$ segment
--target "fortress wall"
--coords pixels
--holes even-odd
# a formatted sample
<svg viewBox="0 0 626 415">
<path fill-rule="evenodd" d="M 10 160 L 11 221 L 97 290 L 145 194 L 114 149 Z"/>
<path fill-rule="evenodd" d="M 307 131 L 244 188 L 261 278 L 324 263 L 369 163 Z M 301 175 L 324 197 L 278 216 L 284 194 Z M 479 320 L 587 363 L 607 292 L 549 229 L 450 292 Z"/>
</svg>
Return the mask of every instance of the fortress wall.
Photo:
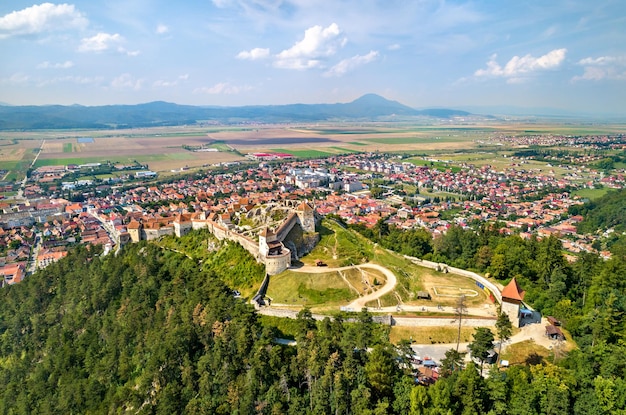
<svg viewBox="0 0 626 415">
<path fill-rule="evenodd" d="M 259 247 L 258 243 L 251 239 L 242 235 L 235 234 L 234 234 L 231 239 L 239 243 L 249 252 L 254 256 L 257 261 L 259 261 L 260 254 Z"/>
<path fill-rule="evenodd" d="M 206 228 L 208 227 L 208 221 L 204 220 L 193 220 L 192 223 L 192 229 L 195 230 Z"/>
<path fill-rule="evenodd" d="M 515 327 L 519 328 L 521 323 L 520 308 L 520 304 L 507 301 L 503 301 L 501 304 L 501 311 L 507 315 L 512 323 L 514 328 Z"/>
<path fill-rule="evenodd" d="M 180 223 L 157 229 L 143 229 L 141 233 L 141 239 L 152 240 L 164 235 L 174 235 L 181 236 L 187 233 L 191 229 L 198 229 L 207 228 L 218 240 L 230 240 L 238 243 L 254 256 L 258 262 L 265 262 L 266 270 L 266 274 L 273 275 L 282 272 L 291 265 L 291 251 L 283 246 L 283 251 L 281 255 L 273 256 L 262 258 L 259 247 L 259 242 L 249 237 L 240 234 L 212 220 L 192 220 L 191 223 Z M 296 212 L 292 212 L 278 229 L 276 233 L 275 239 L 282 242 L 289 233 L 299 222 L 299 216 Z M 310 244 L 313 240 L 308 240 L 306 245 Z"/>
<path fill-rule="evenodd" d="M 298 220 L 298 215 L 294 212 L 292 212 L 278 229 L 275 233 L 278 240 L 282 242 L 291 230 L 296 224 Z"/>
<path fill-rule="evenodd" d="M 142 229 L 142 239 L 149 241 L 157 239 L 162 236 L 169 235 L 174 235 L 174 226 L 168 226 L 155 229 Z"/>
<path fill-rule="evenodd" d="M 287 269 L 291 264 L 291 253 L 289 249 L 283 247 L 281 255 L 269 256 L 265 257 L 266 273 L 270 275 L 274 275 L 279 273 Z"/>
<path fill-rule="evenodd" d="M 175 222 L 173 223 L 174 227 L 174 232 L 177 237 L 180 237 L 186 235 L 192 229 L 192 225 L 191 222 Z"/>
<path fill-rule="evenodd" d="M 313 210 L 309 211 L 299 211 L 297 212 L 299 220 L 304 232 L 311 233 L 315 232 L 316 221 L 315 218 L 315 214 Z"/>
<path fill-rule="evenodd" d="M 226 228 L 221 226 L 214 222 L 211 222 L 209 229 L 214 236 L 220 240 L 226 239 L 230 239 L 229 236 L 230 231 Z"/>
<path fill-rule="evenodd" d="M 218 239 L 221 240 L 227 239 L 238 243 L 254 256 L 257 261 L 260 261 L 259 252 L 259 248 L 258 243 L 253 240 L 252 239 L 232 231 L 227 228 L 220 225 L 215 222 L 206 220 L 207 229 Z"/>
</svg>

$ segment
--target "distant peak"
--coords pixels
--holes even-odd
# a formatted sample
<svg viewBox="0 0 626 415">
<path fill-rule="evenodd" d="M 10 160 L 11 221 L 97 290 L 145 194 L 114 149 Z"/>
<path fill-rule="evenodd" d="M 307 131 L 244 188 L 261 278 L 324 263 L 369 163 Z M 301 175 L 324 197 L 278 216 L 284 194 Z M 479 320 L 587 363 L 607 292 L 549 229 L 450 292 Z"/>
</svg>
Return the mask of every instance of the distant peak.
<svg viewBox="0 0 626 415">
<path fill-rule="evenodd" d="M 385 103 L 394 102 L 387 99 L 377 94 L 372 93 L 368 93 L 352 101 L 352 103 Z"/>
</svg>

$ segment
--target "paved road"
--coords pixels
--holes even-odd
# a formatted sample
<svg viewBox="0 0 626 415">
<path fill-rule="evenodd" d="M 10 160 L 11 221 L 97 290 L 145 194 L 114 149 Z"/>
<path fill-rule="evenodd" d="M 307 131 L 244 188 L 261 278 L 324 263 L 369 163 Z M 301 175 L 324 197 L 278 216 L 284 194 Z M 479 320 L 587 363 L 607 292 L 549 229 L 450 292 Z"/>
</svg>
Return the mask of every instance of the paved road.
<svg viewBox="0 0 626 415">
<path fill-rule="evenodd" d="M 26 186 L 28 179 L 28 174 L 26 174 L 17 193 L 17 194 L 10 198 L 17 200 L 22 199 L 23 199 L 23 192 Z M 31 170 L 33 168 L 41 153 L 46 140 L 44 139 L 41 144 L 38 152 L 30 165 Z"/>
<path fill-rule="evenodd" d="M 452 343 L 448 344 L 413 344 L 411 347 L 414 353 L 418 356 L 423 360 L 427 358 L 434 360 L 438 364 L 440 364 L 442 359 L 445 357 L 445 352 L 451 349 L 456 350 L 456 343 Z M 469 360 L 469 354 L 467 349 L 468 343 L 459 343 L 459 352 L 466 353 L 466 360 Z"/>
<path fill-rule="evenodd" d="M 41 232 L 36 233 L 35 244 L 33 248 L 31 258 L 28 265 L 27 272 L 29 275 L 35 272 L 37 268 L 37 260 L 42 244 L 42 240 L 43 236 Z"/>
<path fill-rule="evenodd" d="M 119 235 L 117 231 L 114 227 L 112 223 L 108 220 L 103 219 L 102 217 L 92 212 L 89 212 L 90 215 L 97 220 L 98 220 L 101 226 L 107 233 L 110 239 L 115 246 L 116 247 L 115 254 L 117 254 L 121 247 L 119 239 Z"/>
</svg>

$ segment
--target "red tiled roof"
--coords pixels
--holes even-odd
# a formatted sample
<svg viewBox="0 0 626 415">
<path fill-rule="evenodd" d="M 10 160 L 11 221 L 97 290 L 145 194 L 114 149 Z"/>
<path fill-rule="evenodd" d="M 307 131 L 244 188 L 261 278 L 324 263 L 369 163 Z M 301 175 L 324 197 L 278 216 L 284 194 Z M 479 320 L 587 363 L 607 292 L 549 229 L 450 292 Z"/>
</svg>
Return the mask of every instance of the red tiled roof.
<svg viewBox="0 0 626 415">
<path fill-rule="evenodd" d="M 525 293 L 519 286 L 515 278 L 513 278 L 509 283 L 502 291 L 502 298 L 512 299 L 515 300 L 522 301 Z"/>
</svg>

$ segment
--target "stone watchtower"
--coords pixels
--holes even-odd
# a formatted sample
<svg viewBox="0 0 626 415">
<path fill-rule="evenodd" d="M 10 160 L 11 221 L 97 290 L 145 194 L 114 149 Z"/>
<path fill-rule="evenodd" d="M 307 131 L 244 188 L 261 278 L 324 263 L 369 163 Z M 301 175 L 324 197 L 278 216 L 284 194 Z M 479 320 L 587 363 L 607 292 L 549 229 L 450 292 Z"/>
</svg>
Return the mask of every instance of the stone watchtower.
<svg viewBox="0 0 626 415">
<path fill-rule="evenodd" d="M 259 233 L 259 254 L 262 259 L 266 258 L 269 254 L 270 249 L 269 245 L 275 243 L 277 239 L 276 235 L 266 227 Z"/>
<path fill-rule="evenodd" d="M 285 248 L 283 244 L 277 239 L 277 235 L 266 228 L 261 231 L 259 235 L 259 257 L 265 265 L 267 274 L 274 275 L 286 270 L 291 264 L 291 253 L 289 249 Z"/>
<path fill-rule="evenodd" d="M 142 224 L 133 218 L 127 226 L 127 230 L 131 240 L 134 243 L 139 242 L 141 239 Z"/>
<path fill-rule="evenodd" d="M 173 223 L 174 228 L 174 232 L 177 237 L 180 237 L 186 235 L 192 229 L 191 214 L 187 213 L 188 214 L 179 214 Z"/>
<path fill-rule="evenodd" d="M 305 233 L 315 233 L 315 221 L 314 210 L 307 202 L 303 202 L 297 207 L 296 212 L 302 228 Z"/>
<path fill-rule="evenodd" d="M 501 294 L 502 296 L 501 311 L 507 315 L 514 327 L 520 327 L 521 315 L 520 310 L 525 292 L 520 288 L 515 278 L 513 278 L 506 287 L 502 290 Z"/>
</svg>

